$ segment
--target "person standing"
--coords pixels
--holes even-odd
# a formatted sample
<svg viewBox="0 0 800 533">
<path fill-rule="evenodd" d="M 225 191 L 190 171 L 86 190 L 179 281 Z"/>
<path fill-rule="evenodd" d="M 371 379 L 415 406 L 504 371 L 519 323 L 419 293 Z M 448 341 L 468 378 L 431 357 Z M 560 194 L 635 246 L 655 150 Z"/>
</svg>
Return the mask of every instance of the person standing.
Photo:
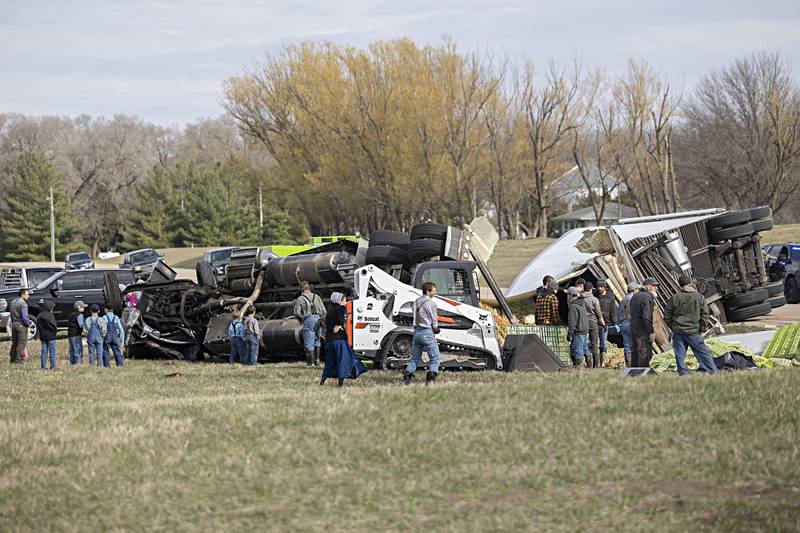
<svg viewBox="0 0 800 533">
<path fill-rule="evenodd" d="M 433 299 L 436 294 L 436 285 L 432 282 L 426 282 L 422 284 L 422 295 L 413 303 L 413 328 L 412 355 L 411 362 L 406 366 L 403 377 L 403 382 L 408 385 L 414 378 L 417 367 L 423 363 L 422 356 L 423 350 L 429 354 L 429 363 L 426 375 L 426 384 L 434 382 L 438 375 L 440 360 L 439 348 L 435 335 L 440 332 L 438 324 L 438 311 L 436 303 Z"/>
<path fill-rule="evenodd" d="M 240 311 L 233 311 L 233 318 L 228 327 L 228 336 L 230 345 L 229 362 L 231 364 L 235 363 L 237 360 L 243 364 L 248 364 L 250 356 L 246 356 L 245 341 L 244 324 L 241 319 L 241 315 Z"/>
<path fill-rule="evenodd" d="M 325 353 L 325 363 L 321 377 L 320 385 L 324 385 L 326 378 L 338 378 L 338 386 L 342 387 L 345 379 L 355 379 L 367 370 L 355 355 L 348 341 L 346 331 L 347 318 L 346 307 L 346 298 L 343 293 L 335 292 L 331 294 L 331 300 L 334 305 L 327 317 L 326 322 Z"/>
<path fill-rule="evenodd" d="M 630 311 L 631 317 L 630 326 L 633 342 L 632 367 L 648 367 L 652 356 L 652 346 L 655 341 L 653 315 L 655 302 L 654 295 L 659 284 L 654 278 L 647 278 L 642 282 L 643 288 L 634 294 L 630 303 Z"/>
<path fill-rule="evenodd" d="M 83 333 L 87 340 L 89 366 L 95 366 L 95 360 L 98 366 L 101 364 L 101 360 L 103 353 L 103 343 L 105 335 L 100 326 L 99 305 L 93 303 L 90 308 L 91 315 L 84 320 L 83 329 Z"/>
<path fill-rule="evenodd" d="M 600 345 L 599 328 L 605 325 L 601 308 L 598 300 L 593 293 L 593 286 L 591 282 L 586 282 L 583 297 L 589 322 L 589 337 L 590 349 L 592 356 L 591 358 L 587 357 L 587 368 L 600 367 Z"/>
<path fill-rule="evenodd" d="M 122 355 L 121 348 L 124 344 L 124 330 L 122 326 L 121 321 L 114 313 L 112 305 L 106 304 L 104 316 L 100 318 L 100 327 L 103 334 L 103 366 L 107 368 L 110 367 L 110 353 L 113 352 L 116 367 L 124 367 L 124 361 Z"/>
<path fill-rule="evenodd" d="M 245 310 L 244 329 L 244 337 L 246 358 L 248 366 L 257 366 L 260 342 L 259 343 L 260 333 L 259 323 L 255 317 L 255 308 L 251 305 Z"/>
<path fill-rule="evenodd" d="M 623 338 L 623 348 L 626 367 L 631 367 L 631 356 L 633 349 L 633 342 L 630 327 L 630 302 L 635 292 L 639 290 L 639 284 L 632 282 L 627 285 L 628 292 L 619 303 L 617 312 L 620 322 L 621 331 Z"/>
<path fill-rule="evenodd" d="M 74 305 L 74 311 L 69 315 L 67 328 L 69 351 L 69 357 L 70 365 L 83 364 L 83 351 L 82 334 L 84 318 L 84 313 L 86 306 L 85 302 L 77 301 Z"/>
<path fill-rule="evenodd" d="M 24 288 L 18 291 L 18 297 L 12 301 L 9 307 L 11 327 L 12 329 L 12 339 L 10 351 L 10 362 L 17 364 L 23 363 L 28 337 L 28 329 L 31 324 L 27 302 L 29 298 L 29 293 L 28 289 Z"/>
<path fill-rule="evenodd" d="M 545 276 L 544 281 L 549 284 L 537 289 L 537 295 L 535 309 L 535 317 L 537 325 L 559 325 L 561 322 L 559 314 L 559 303 L 556 294 L 558 287 L 552 276 Z"/>
<path fill-rule="evenodd" d="M 711 353 L 704 341 L 701 331 L 709 317 L 709 308 L 703 295 L 698 292 L 689 276 L 683 274 L 677 279 L 682 290 L 672 296 L 665 309 L 664 318 L 666 325 L 672 329 L 672 342 L 678 369 L 678 376 L 689 375 L 689 370 L 685 363 L 685 358 L 688 345 L 692 349 L 701 370 L 712 374 L 718 372 Z"/>
<path fill-rule="evenodd" d="M 590 326 L 584 297 L 577 287 L 571 287 L 567 289 L 567 294 L 569 299 L 568 322 L 568 328 L 567 339 L 570 344 L 570 352 L 573 366 L 578 367 L 586 359 L 587 367 L 590 367 L 589 362 L 591 357 L 588 344 L 589 340 L 589 330 Z"/>
<path fill-rule="evenodd" d="M 303 326 L 302 332 L 305 358 L 308 366 L 317 366 L 319 358 L 319 353 L 321 344 L 322 330 L 322 321 L 326 316 L 326 309 L 319 295 L 315 294 L 312 290 L 310 285 L 306 280 L 300 283 L 301 294 L 294 302 L 294 315 L 302 322 Z"/>
<path fill-rule="evenodd" d="M 598 326 L 599 338 L 599 366 L 603 368 L 605 357 L 607 353 L 607 343 L 609 327 L 617 324 L 617 305 L 614 295 L 607 290 L 607 281 L 598 279 L 597 286 L 598 295 L 596 296 L 602 313 L 602 317 L 604 324 Z M 596 361 L 594 366 L 598 366 Z"/>
<path fill-rule="evenodd" d="M 41 344 L 41 369 L 45 370 L 47 367 L 47 361 L 49 353 L 50 370 L 56 369 L 56 335 L 58 326 L 52 311 L 55 307 L 52 301 L 43 300 L 39 302 L 41 309 L 36 318 L 37 329 Z"/>
</svg>

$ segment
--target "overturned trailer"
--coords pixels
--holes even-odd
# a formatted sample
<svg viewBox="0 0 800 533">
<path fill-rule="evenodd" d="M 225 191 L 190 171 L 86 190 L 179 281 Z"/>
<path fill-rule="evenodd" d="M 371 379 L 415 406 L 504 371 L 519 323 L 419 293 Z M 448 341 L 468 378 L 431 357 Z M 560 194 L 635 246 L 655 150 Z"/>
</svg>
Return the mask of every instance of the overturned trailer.
<svg viewBox="0 0 800 533">
<path fill-rule="evenodd" d="M 125 318 L 127 352 L 132 357 L 158 356 L 189 360 L 200 360 L 206 355 L 220 356 L 229 353 L 227 333 L 233 311 L 253 306 L 261 330 L 260 361 L 302 356 L 302 323 L 293 314 L 293 301 L 299 295 L 300 281 L 308 281 L 328 306 L 333 291 L 348 295 L 350 320 L 347 335 L 355 352 L 362 358 L 374 360 L 379 367 L 398 368 L 407 364 L 411 354 L 413 302 L 421 294 L 420 287 L 425 281 L 435 281 L 439 289 L 437 300 L 441 332 L 436 336 L 441 352 L 441 366 L 445 368 L 498 369 L 503 367 L 502 354 L 497 338 L 492 313 L 480 308 L 478 270 L 501 301 L 505 301 L 485 263 L 495 238 L 482 238 L 469 224 L 460 229 L 434 224 L 419 224 L 409 234 L 390 231 L 373 232 L 370 242 L 338 241 L 283 258 L 272 257 L 259 248 L 240 248 L 233 252 L 223 281 L 219 285 L 210 265 L 202 262 L 197 265 L 198 282 L 158 278 L 148 284 L 129 287 L 128 291 L 141 292 L 138 308 Z"/>
<path fill-rule="evenodd" d="M 662 347 L 668 342 L 670 333 L 660 316 L 670 298 L 681 289 L 676 280 L 681 273 L 691 276 L 699 292 L 705 297 L 711 312 L 709 328 L 721 330 L 725 322 L 736 322 L 768 314 L 774 308 L 785 304 L 780 283 L 771 283 L 765 268 L 760 233 L 772 228 L 771 208 L 767 207 L 730 211 L 713 209 L 621 220 L 617 225 L 575 229 L 568 232 L 531 261 L 512 282 L 507 292 L 508 300 L 532 297 L 545 275 L 553 275 L 561 287 L 567 287 L 579 275 L 592 282 L 604 278 L 618 301 L 625 295 L 627 282 L 641 282 L 649 276 L 659 281 L 660 287 L 656 297 L 656 343 Z"/>
</svg>

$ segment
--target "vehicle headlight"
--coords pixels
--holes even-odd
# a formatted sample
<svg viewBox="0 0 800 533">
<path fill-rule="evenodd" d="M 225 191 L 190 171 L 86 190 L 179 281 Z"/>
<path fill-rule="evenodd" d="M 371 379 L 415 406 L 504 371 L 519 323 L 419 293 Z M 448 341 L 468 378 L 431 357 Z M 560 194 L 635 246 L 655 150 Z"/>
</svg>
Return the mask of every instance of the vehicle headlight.
<svg viewBox="0 0 800 533">
<path fill-rule="evenodd" d="M 140 266 L 134 266 L 133 269 L 134 272 L 142 272 L 142 267 Z"/>
<path fill-rule="evenodd" d="M 216 268 L 216 272 L 219 274 L 224 274 L 225 270 L 224 266 L 219 266 L 217 267 Z"/>
</svg>

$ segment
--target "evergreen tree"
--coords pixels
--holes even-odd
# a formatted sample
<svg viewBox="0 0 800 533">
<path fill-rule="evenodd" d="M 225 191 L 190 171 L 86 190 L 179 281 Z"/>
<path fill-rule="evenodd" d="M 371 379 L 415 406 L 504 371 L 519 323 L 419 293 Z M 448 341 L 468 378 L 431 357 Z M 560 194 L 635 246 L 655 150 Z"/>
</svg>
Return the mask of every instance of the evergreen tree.
<svg viewBox="0 0 800 533">
<path fill-rule="evenodd" d="M 12 174 L 5 192 L 5 206 L 0 209 L 0 218 L 3 228 L 0 234 L 0 243 L 6 260 L 19 261 L 48 260 L 50 256 L 50 219 L 49 194 L 52 186 L 54 197 L 55 233 L 56 241 L 56 257 L 62 260 L 67 253 L 86 248 L 78 239 L 79 225 L 71 212 L 69 199 L 65 193 L 63 182 L 53 166 L 43 154 L 34 152 L 25 152 L 20 155 L 13 166 Z"/>
<path fill-rule="evenodd" d="M 149 247 L 155 248 L 168 247 L 172 245 L 175 231 L 175 220 L 178 202 L 172 174 L 160 167 L 155 167 L 144 182 L 137 188 L 135 198 L 127 215 L 127 223 L 123 232 L 123 247 L 129 249 Z"/>
</svg>

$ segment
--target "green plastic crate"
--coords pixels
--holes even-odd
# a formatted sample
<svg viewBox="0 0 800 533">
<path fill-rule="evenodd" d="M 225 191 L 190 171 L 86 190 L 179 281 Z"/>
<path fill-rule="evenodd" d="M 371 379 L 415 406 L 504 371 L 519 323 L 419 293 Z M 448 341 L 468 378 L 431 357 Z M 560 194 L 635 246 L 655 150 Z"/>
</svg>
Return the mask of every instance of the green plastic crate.
<svg viewBox="0 0 800 533">
<path fill-rule="evenodd" d="M 567 339 L 568 328 L 563 326 L 539 325 L 511 324 L 508 331 L 508 335 L 519 334 L 519 335 L 530 334 L 536 334 L 552 352 L 568 366 L 572 365 L 570 354 L 570 345 Z"/>
</svg>

